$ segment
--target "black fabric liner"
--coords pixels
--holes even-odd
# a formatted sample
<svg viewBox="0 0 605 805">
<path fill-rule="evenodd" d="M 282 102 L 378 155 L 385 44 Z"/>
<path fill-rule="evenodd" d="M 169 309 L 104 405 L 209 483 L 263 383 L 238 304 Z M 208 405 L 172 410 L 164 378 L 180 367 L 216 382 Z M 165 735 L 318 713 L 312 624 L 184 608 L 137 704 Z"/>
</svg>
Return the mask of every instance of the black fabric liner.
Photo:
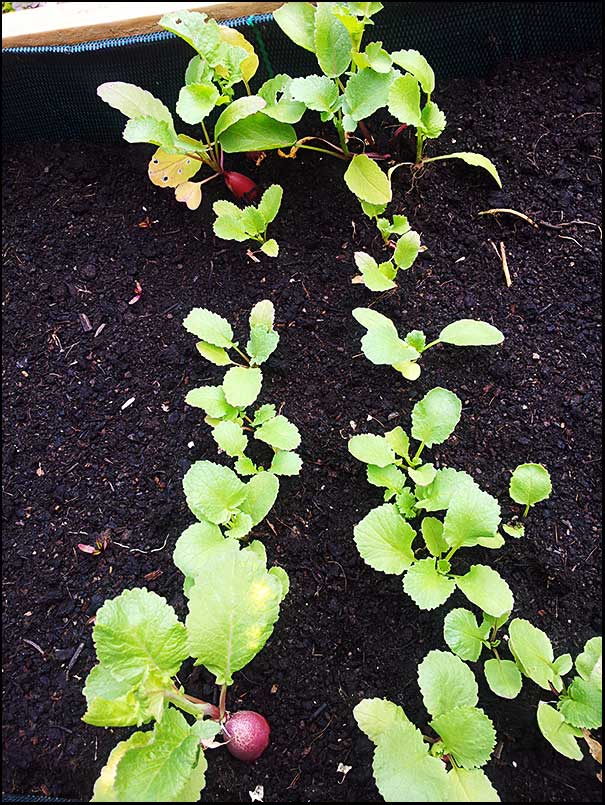
<svg viewBox="0 0 605 805">
<path fill-rule="evenodd" d="M 38 48 L 29 53 L 10 48 L 3 51 L 2 103 L 3 107 L 2 136 L 7 143 L 81 141 L 104 143 L 120 142 L 124 123 L 122 115 L 102 102 L 96 95 L 97 85 L 114 80 L 130 82 L 149 90 L 174 109 L 187 64 L 194 52 L 188 45 L 174 36 L 157 41 L 132 43 L 127 40 L 114 40 L 115 44 L 94 49 L 84 44 L 67 53 Z M 536 57 L 550 53 L 599 49 L 601 42 L 601 4 L 596 2 L 393 2 L 385 5 L 367 34 L 367 41 L 382 41 L 387 50 L 415 48 L 428 58 L 438 77 L 484 76 L 504 60 Z M 230 23 L 243 32 L 255 46 L 261 58 L 261 66 L 252 83 L 254 88 L 271 75 L 283 72 L 296 76 L 319 71 L 314 56 L 291 42 L 267 14 L 257 17 L 236 19 Z"/>
</svg>

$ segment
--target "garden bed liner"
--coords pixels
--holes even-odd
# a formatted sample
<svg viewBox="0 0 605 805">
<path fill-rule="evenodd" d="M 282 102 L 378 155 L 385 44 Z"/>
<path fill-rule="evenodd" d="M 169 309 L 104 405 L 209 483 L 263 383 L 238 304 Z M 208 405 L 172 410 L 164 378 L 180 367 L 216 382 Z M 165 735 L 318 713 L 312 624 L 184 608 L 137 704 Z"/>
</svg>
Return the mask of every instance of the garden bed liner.
<svg viewBox="0 0 605 805">
<path fill-rule="evenodd" d="M 352 283 L 354 250 L 380 252 L 379 239 L 342 180 L 342 163 L 312 154 L 285 161 L 272 154 L 257 168 L 240 156 L 230 166 L 284 186 L 284 205 L 270 232 L 281 244 L 280 258 L 251 262 L 242 246 L 213 237 L 211 203 L 225 188 L 209 185 L 201 210 L 192 213 L 145 179 L 151 148 L 76 144 L 18 146 L 4 150 L 4 449 L 4 725 L 3 790 L 86 800 L 111 748 L 130 731 L 83 725 L 83 680 L 94 663 L 91 619 L 103 601 L 130 587 L 143 585 L 165 596 L 182 618 L 186 604 L 171 556 L 177 536 L 192 520 L 181 487 L 182 476 L 194 459 L 216 459 L 216 447 L 199 411 L 183 403 L 188 388 L 218 381 L 222 371 L 202 361 L 181 322 L 193 305 L 208 307 L 229 319 L 243 339 L 250 307 L 263 297 L 273 300 L 282 341 L 265 368 L 262 402 L 284 402 L 283 412 L 302 430 L 302 476 L 283 479 L 277 504 L 255 533 L 267 546 L 269 560 L 290 573 L 291 590 L 270 643 L 235 679 L 230 705 L 260 710 L 272 723 L 272 745 L 257 763 L 247 767 L 221 751 L 211 753 L 203 801 L 249 802 L 254 787 L 263 785 L 266 801 L 380 801 L 371 772 L 372 745 L 353 723 L 352 708 L 363 696 L 391 697 L 417 724 L 427 724 L 416 680 L 416 666 L 431 648 L 443 648 L 442 619 L 458 597 L 434 612 L 420 612 L 401 590 L 401 578 L 375 572 L 361 561 L 352 539 L 353 526 L 380 500 L 380 491 L 367 483 L 363 466 L 346 451 L 351 434 L 408 425 L 412 405 L 434 386 L 445 386 L 463 399 L 462 419 L 451 440 L 430 451 L 436 463 L 464 469 L 501 501 L 505 518 L 520 511 L 507 495 L 510 472 L 519 462 L 543 462 L 552 473 L 554 496 L 531 511 L 524 540 L 509 539 L 499 552 L 468 551 L 471 560 L 492 562 L 514 590 L 517 616 L 526 617 L 550 634 L 557 652 L 579 653 L 586 639 L 600 633 L 600 277 L 600 53 L 503 65 L 484 80 L 451 79 L 435 93 L 450 123 L 429 154 L 475 149 L 494 159 L 505 183 L 501 192 L 484 172 L 459 164 L 433 163 L 411 179 L 408 167 L 394 173 L 394 212 L 405 212 L 428 248 L 409 272 L 400 275 L 399 291 L 381 298 Z M 573 762 L 555 753 L 538 732 L 534 712 L 541 692 L 528 681 L 516 701 L 499 700 L 480 682 L 480 704 L 494 720 L 501 746 L 486 770 L 504 801 L 601 801 L 595 761 Z M 370 304 L 394 319 L 400 330 L 423 328 L 432 339 L 444 324 L 461 317 L 486 318 L 506 333 L 503 347 L 474 349 L 437 348 L 426 355 L 420 380 L 410 384 L 388 367 L 373 366 L 359 353 L 362 330 L 350 315 L 353 308 Z M 514 217 L 476 217 L 479 210 L 508 206 L 551 224 L 583 221 L 560 229 L 534 228 Z M 213 696 L 211 676 L 187 663 L 179 678 L 193 696 Z M 108 530 L 113 543 L 101 557 L 90 557 L 75 549 Z M 509 289 L 490 241 L 505 243 L 513 282 Z M 374 128 L 384 145 L 394 130 L 385 124 Z M 129 306 L 136 279 L 143 285 L 141 300 Z M 397 158 L 410 159 L 413 144 L 404 140 Z"/>
</svg>

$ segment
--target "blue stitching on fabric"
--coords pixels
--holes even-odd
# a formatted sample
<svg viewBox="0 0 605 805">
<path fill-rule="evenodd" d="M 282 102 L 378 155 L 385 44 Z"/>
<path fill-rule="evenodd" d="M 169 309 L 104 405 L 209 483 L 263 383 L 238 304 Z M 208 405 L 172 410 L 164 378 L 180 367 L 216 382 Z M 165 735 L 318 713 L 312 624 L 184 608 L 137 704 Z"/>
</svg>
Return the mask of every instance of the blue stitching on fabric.
<svg viewBox="0 0 605 805">
<path fill-rule="evenodd" d="M 167 31 L 155 32 L 105 40 L 95 40 L 74 45 L 30 46 L 23 46 L 2 48 L 2 53 L 15 54 L 57 53 L 66 54 L 91 52 L 118 47 L 122 47 L 139 44 L 147 44 L 179 38 L 174 34 Z M 235 28 L 246 25 L 262 24 L 273 20 L 272 14 L 263 14 L 246 16 L 225 20 L 222 24 Z"/>
</svg>

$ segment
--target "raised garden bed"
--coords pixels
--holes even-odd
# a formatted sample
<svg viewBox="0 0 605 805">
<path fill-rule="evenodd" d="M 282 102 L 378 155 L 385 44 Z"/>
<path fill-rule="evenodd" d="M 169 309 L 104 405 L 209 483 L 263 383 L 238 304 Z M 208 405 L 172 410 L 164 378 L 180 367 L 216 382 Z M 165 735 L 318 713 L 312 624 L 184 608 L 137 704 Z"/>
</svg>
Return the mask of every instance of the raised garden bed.
<svg viewBox="0 0 605 805">
<path fill-rule="evenodd" d="M 194 304 L 209 308 L 242 325 L 253 302 L 266 297 L 275 303 L 282 343 L 264 371 L 266 399 L 281 399 L 302 434 L 303 475 L 282 481 L 282 492 L 261 533 L 270 558 L 288 570 L 293 585 L 270 645 L 236 679 L 233 698 L 271 716 L 274 737 L 267 753 L 249 768 L 218 752 L 210 765 L 205 801 L 244 801 L 261 784 L 267 801 L 380 801 L 371 773 L 371 745 L 354 723 L 351 709 L 364 696 L 389 696 L 415 720 L 422 712 L 415 668 L 430 648 L 441 645 L 443 610 L 422 613 L 401 593 L 400 578 L 378 574 L 364 564 L 353 545 L 352 526 L 381 499 L 345 446 L 353 428 L 406 424 L 413 404 L 436 384 L 457 392 L 465 405 L 456 436 L 432 453 L 436 460 L 471 472 L 489 492 L 505 501 L 510 470 L 524 460 L 543 462 L 551 471 L 555 494 L 533 512 L 525 539 L 509 541 L 498 555 L 497 568 L 515 589 L 516 613 L 545 628 L 559 652 L 579 653 L 586 639 L 600 632 L 600 493 L 598 473 L 600 422 L 600 56 L 591 54 L 503 65 L 486 80 L 451 80 L 438 93 L 449 122 L 444 138 L 453 150 L 480 149 L 498 164 L 506 189 L 497 192 L 486 176 L 463 166 L 431 165 L 411 184 L 408 172 L 395 173 L 395 208 L 407 212 L 428 248 L 380 308 L 400 325 L 436 331 L 454 318 L 479 317 L 499 325 L 507 339 L 498 351 L 441 349 L 414 385 L 359 356 L 359 328 L 349 311 L 376 299 L 362 286 L 352 285 L 354 250 L 367 247 L 375 233 L 342 182 L 342 165 L 312 154 L 285 161 L 271 155 L 254 173 L 263 186 L 279 180 L 287 200 L 271 232 L 282 245 L 279 260 L 253 263 L 240 245 L 214 239 L 210 216 L 190 212 L 144 180 L 149 148 L 70 145 L 7 148 L 4 155 L 4 390 L 6 410 L 4 455 L 5 687 L 3 790 L 87 800 L 109 751 L 127 730 L 100 730 L 83 724 L 82 681 L 94 662 L 90 620 L 104 599 L 142 584 L 164 596 L 182 616 L 186 605 L 171 554 L 177 536 L 191 520 L 180 483 L 191 461 L 214 455 L 215 445 L 198 412 L 184 405 L 185 392 L 216 376 L 200 359 L 180 322 Z M 514 702 L 502 702 L 481 683 L 481 701 L 495 725 L 502 748 L 487 770 L 503 801 L 599 801 L 597 766 L 590 758 L 579 764 L 554 754 L 534 723 L 538 691 L 528 685 Z M 582 221 L 560 229 L 534 229 L 517 219 L 476 218 L 488 207 L 512 207 L 551 225 Z M 190 692 L 202 697 L 214 695 L 209 674 L 188 666 L 180 678 Z M 109 529 L 113 543 L 98 559 L 74 549 Z M 505 241 L 513 285 L 508 289 L 490 241 Z M 144 289 L 138 303 L 129 305 L 136 279 Z"/>
</svg>

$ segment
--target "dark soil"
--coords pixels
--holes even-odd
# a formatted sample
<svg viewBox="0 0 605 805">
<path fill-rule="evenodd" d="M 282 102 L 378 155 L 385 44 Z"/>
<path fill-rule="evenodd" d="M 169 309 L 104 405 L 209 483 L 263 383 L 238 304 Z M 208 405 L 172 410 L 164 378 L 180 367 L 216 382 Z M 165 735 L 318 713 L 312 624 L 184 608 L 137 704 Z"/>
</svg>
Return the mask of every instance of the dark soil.
<svg viewBox="0 0 605 805">
<path fill-rule="evenodd" d="M 192 521 L 180 484 L 192 460 L 216 457 L 215 445 L 197 410 L 184 406 L 185 391 L 222 375 L 202 360 L 180 322 L 193 305 L 206 306 L 228 318 L 243 338 L 249 307 L 264 296 L 274 301 L 281 330 L 280 347 L 267 364 L 262 400 L 278 402 L 302 431 L 304 467 L 301 477 L 283 480 L 280 499 L 259 532 L 271 559 L 289 572 L 292 587 L 273 637 L 264 651 L 237 677 L 230 704 L 254 708 L 271 718 L 271 749 L 251 768 L 218 751 L 212 754 L 204 800 L 249 802 L 249 791 L 263 784 L 266 801 L 378 801 L 371 770 L 371 745 L 353 723 L 352 708 L 365 695 L 395 699 L 421 725 L 427 721 L 416 682 L 416 666 L 430 648 L 444 648 L 441 630 L 446 608 L 422 614 L 402 592 L 400 579 L 374 572 L 358 558 L 351 529 L 381 498 L 345 447 L 350 433 L 408 424 L 412 405 L 436 384 L 456 391 L 465 403 L 457 434 L 431 454 L 437 462 L 465 469 L 502 502 L 505 518 L 519 511 L 507 496 L 509 473 L 520 461 L 541 461 L 550 468 L 555 494 L 531 512 L 526 539 L 509 541 L 497 555 L 471 550 L 471 559 L 493 561 L 515 591 L 517 613 L 548 631 L 558 652 L 578 653 L 585 640 L 601 632 L 599 443 L 600 435 L 600 56 L 593 54 L 506 65 L 488 80 L 451 80 L 437 93 L 450 125 L 431 153 L 477 149 L 496 161 L 505 184 L 502 193 L 480 170 L 440 162 L 427 167 L 411 187 L 409 168 L 395 172 L 395 211 L 406 211 L 428 248 L 411 271 L 401 276 L 399 292 L 381 299 L 351 281 L 355 249 L 379 249 L 374 233 L 342 181 L 342 163 L 313 155 L 283 161 L 272 155 L 257 169 L 237 157 L 231 166 L 252 172 L 264 186 L 278 180 L 285 188 L 284 208 L 271 231 L 281 245 L 280 258 L 253 263 L 240 245 L 214 239 L 209 207 L 221 188 L 210 186 L 201 210 L 194 214 L 145 179 L 149 148 L 66 145 L 7 149 L 4 166 L 4 476 L 5 638 L 4 651 L 4 792 L 39 792 L 86 801 L 111 747 L 128 733 L 83 725 L 82 681 L 94 663 L 91 618 L 105 599 L 140 584 L 165 596 L 184 615 L 181 579 L 170 558 L 179 532 Z M 569 762 L 544 742 L 535 723 L 538 689 L 528 683 L 516 701 L 497 700 L 482 684 L 481 703 L 495 722 L 502 750 L 486 769 L 504 801 L 600 801 L 595 762 Z M 350 309 L 370 303 L 395 320 L 401 329 L 424 328 L 432 339 L 443 325 L 459 317 L 487 318 L 507 334 L 502 348 L 432 350 L 423 361 L 424 373 L 414 385 L 360 357 L 360 331 Z M 519 219 L 476 216 L 480 209 L 509 206 L 552 224 L 582 221 L 560 229 L 534 229 Z M 213 695 L 207 672 L 186 667 L 181 679 L 192 695 Z M 90 543 L 108 528 L 114 544 L 98 559 L 77 551 L 77 542 Z M 513 283 L 508 289 L 491 242 L 505 242 Z M 136 279 L 144 287 L 140 302 L 129 305 Z M 338 764 L 352 767 L 343 781 Z"/>
</svg>

